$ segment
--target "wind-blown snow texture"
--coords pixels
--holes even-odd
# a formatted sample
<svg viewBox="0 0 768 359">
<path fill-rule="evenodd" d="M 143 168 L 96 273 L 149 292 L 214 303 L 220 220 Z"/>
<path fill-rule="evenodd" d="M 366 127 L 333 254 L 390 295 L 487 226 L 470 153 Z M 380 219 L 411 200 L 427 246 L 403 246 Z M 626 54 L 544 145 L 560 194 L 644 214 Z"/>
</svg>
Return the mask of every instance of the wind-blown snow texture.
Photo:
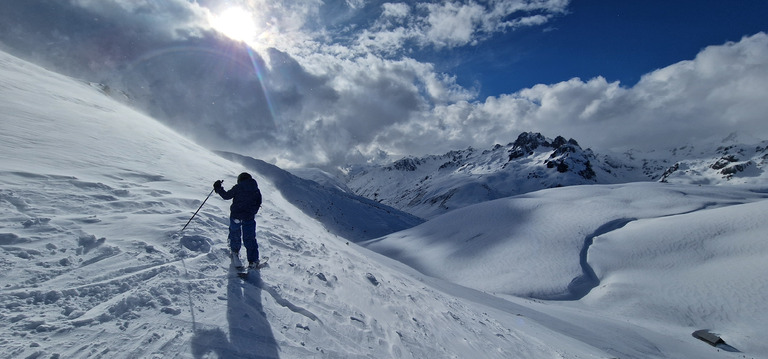
<svg viewBox="0 0 768 359">
<path fill-rule="evenodd" d="M 378 215 L 374 226 L 368 217 L 353 213 L 355 200 L 325 190 L 308 204 L 296 203 L 303 193 L 317 189 L 272 168 L 233 163 L 189 141 L 147 117 L 109 99 L 98 87 L 58 75 L 0 52 L 0 353 L 9 358 L 606 358 L 763 358 L 768 349 L 763 336 L 768 279 L 766 275 L 766 195 L 755 185 L 736 187 L 653 183 L 556 188 L 465 207 L 412 228 L 369 240 L 367 246 L 400 259 L 423 273 L 353 243 L 367 226 L 381 232 L 399 230 L 412 218 L 395 212 L 387 218 L 385 207 L 357 200 Z M 228 202 L 212 196 L 185 232 L 177 233 L 205 197 L 216 178 L 231 184 L 238 172 L 248 169 L 258 181 L 266 199 L 257 219 L 261 252 L 271 258 L 268 267 L 243 281 L 231 272 L 225 250 Z M 690 336 L 693 331 L 706 328 L 719 334 L 741 353 L 719 351 Z M 326 214 L 322 200 L 345 204 Z"/>
</svg>

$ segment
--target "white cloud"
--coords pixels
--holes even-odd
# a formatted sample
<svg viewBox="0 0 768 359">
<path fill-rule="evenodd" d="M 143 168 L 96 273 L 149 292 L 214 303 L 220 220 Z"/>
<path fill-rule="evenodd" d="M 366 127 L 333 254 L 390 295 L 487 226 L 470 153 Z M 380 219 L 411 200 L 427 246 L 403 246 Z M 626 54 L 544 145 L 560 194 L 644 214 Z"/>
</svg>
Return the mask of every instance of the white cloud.
<svg viewBox="0 0 768 359">
<path fill-rule="evenodd" d="M 468 4 L 450 3 L 424 5 L 428 9 L 429 15 L 425 18 L 427 25 L 424 39 L 438 47 L 453 47 L 476 43 L 473 35 L 477 32 L 477 27 L 481 25 L 485 11 L 483 7 L 473 2 Z"/>
<path fill-rule="evenodd" d="M 526 26 L 537 26 L 546 23 L 552 15 L 564 12 L 570 1 L 530 1 L 508 0 L 491 2 L 486 5 L 473 1 L 463 2 L 445 2 L 438 4 L 428 4 L 422 6 L 428 10 L 427 21 L 426 36 L 421 39 L 438 47 L 444 46 L 449 47 L 463 46 L 468 44 L 473 45 L 495 33 Z"/>
<path fill-rule="evenodd" d="M 768 58 L 768 35 L 760 33 L 737 42 L 704 48 L 693 60 L 680 62 L 647 74 L 633 87 L 627 88 L 599 77 L 584 81 L 577 78 L 550 85 L 541 84 L 512 94 L 489 97 L 482 102 L 461 99 L 432 106 L 425 110 L 412 113 L 409 120 L 396 122 L 378 129 L 373 141 L 362 143 L 357 148 L 360 152 L 372 154 L 381 149 L 393 155 L 420 154 L 436 154 L 470 146 L 490 147 L 494 143 L 510 143 L 523 131 L 537 131 L 549 136 L 561 135 L 577 139 L 582 145 L 601 150 L 671 148 L 682 144 L 707 142 L 721 139 L 736 131 L 763 139 L 768 138 Z"/>
<path fill-rule="evenodd" d="M 345 0 L 346 4 L 350 7 L 354 9 L 361 8 L 365 6 L 366 0 Z"/>
<path fill-rule="evenodd" d="M 671 147 L 681 143 L 705 141 L 726 137 L 730 132 L 739 131 L 763 138 L 768 138 L 768 72 L 768 35 L 760 33 L 735 43 L 709 47 L 700 52 L 694 60 L 680 62 L 647 74 L 632 88 L 621 87 L 618 82 L 608 83 L 602 76 L 586 81 L 575 79 L 550 85 L 538 85 L 510 95 L 493 96 L 475 105 L 472 111 L 461 110 L 466 122 L 474 117 L 484 118 L 496 126 L 482 127 L 467 126 L 481 138 L 499 138 L 499 128 L 504 137 L 512 139 L 521 131 L 539 131 L 552 136 L 560 134 L 578 139 L 582 144 L 604 149 L 630 147 L 638 148 Z M 434 112 L 436 116 L 445 116 L 444 110 Z M 463 121 L 452 121 L 460 126 Z"/>
<path fill-rule="evenodd" d="M 381 6 L 380 16 L 371 28 L 363 29 L 357 37 L 357 44 L 363 52 L 371 51 L 385 55 L 391 55 L 408 50 L 412 42 L 423 48 L 433 47 L 438 49 L 451 48 L 477 44 L 498 33 L 522 27 L 539 26 L 549 21 L 553 15 L 564 13 L 570 0 L 542 0 L 538 1 L 506 0 L 483 2 L 461 0 L 454 1 L 416 2 L 412 7 L 402 3 L 386 3 Z"/>
<path fill-rule="evenodd" d="M 402 3 L 383 3 L 382 6 L 382 18 L 398 18 L 400 19 L 405 18 L 409 15 L 411 10 L 409 5 Z"/>
<path fill-rule="evenodd" d="M 145 0 L 138 1 L 134 0 L 70 0 L 75 5 L 86 9 L 98 16 L 104 16 L 106 21 L 114 21 L 125 22 L 142 29 L 152 36 L 166 36 L 172 39 L 185 38 L 189 36 L 200 36 L 199 29 L 209 29 L 210 27 L 207 23 L 207 10 L 194 3 L 184 0 L 149 1 Z"/>
<path fill-rule="evenodd" d="M 209 146 L 248 154 L 283 165 L 315 163 L 334 165 L 380 155 L 382 149 L 392 154 L 433 154 L 470 146 L 481 147 L 513 141 L 521 131 L 539 131 L 548 136 L 561 135 L 577 139 L 583 145 L 601 149 L 625 146 L 662 146 L 726 135 L 737 129 L 767 139 L 768 87 L 768 34 L 757 34 L 737 42 L 703 49 L 695 59 L 674 64 L 646 75 L 630 89 L 600 77 L 539 85 L 513 93 L 477 99 L 477 91 L 460 86 L 455 75 L 437 72 L 434 66 L 408 56 L 408 44 L 427 46 L 465 46 L 509 28 L 547 23 L 553 15 L 565 11 L 569 1 L 457 1 L 426 4 L 355 2 L 348 16 L 377 9 L 375 22 L 359 22 L 371 27 L 344 27 L 343 31 L 331 32 L 321 18 L 323 1 L 286 1 L 248 0 L 249 11 L 259 10 L 259 27 L 272 29 L 254 55 L 253 64 L 243 48 L 214 39 L 201 21 L 206 11 L 215 11 L 215 0 L 193 2 L 174 0 L 163 2 L 116 0 L 76 0 L 77 12 L 59 2 L 54 9 L 65 17 L 79 15 L 69 30 L 64 19 L 49 27 L 42 19 L 18 24 L 29 39 L 10 39 L 30 48 L 33 53 L 54 53 L 56 64 L 81 77 L 120 78 L 163 120 Z M 108 41 L 93 41 L 93 35 L 81 30 L 90 26 L 99 31 L 113 29 Z M 52 31 L 58 37 L 55 43 L 45 36 Z M 71 63 L 59 61 L 69 55 Z M 90 15 L 99 14 L 99 22 Z"/>
</svg>

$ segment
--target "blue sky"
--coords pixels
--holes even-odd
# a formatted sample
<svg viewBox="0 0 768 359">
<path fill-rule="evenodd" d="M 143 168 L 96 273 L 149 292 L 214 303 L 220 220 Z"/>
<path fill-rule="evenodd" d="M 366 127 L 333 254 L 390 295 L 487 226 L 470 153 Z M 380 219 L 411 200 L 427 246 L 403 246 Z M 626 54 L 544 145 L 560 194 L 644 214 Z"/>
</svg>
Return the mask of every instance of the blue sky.
<svg viewBox="0 0 768 359">
<path fill-rule="evenodd" d="M 570 3 L 566 13 L 555 17 L 545 25 L 501 34 L 476 46 L 455 50 L 457 59 L 443 63 L 439 58 L 452 55 L 441 51 L 425 58 L 443 65 L 445 70 L 460 74 L 459 83 L 467 87 L 478 85 L 482 96 L 487 96 L 513 92 L 542 83 L 546 84 L 555 83 L 577 77 L 585 80 L 601 75 L 609 81 L 620 81 L 623 86 L 634 86 L 643 74 L 681 61 L 693 59 L 699 51 L 707 46 L 739 40 L 745 35 L 768 30 L 768 1 L 756 0 L 671 0 L 626 1 L 608 0 L 577 0 Z"/>
<path fill-rule="evenodd" d="M 768 33 L 768 2 L 761 0 L 698 1 L 522 0 L 385 1 L 377 0 L 171 0 L 147 2 L 128 0 L 30 0 L 0 2 L 0 49 L 77 78 L 104 83 L 127 94 L 128 102 L 204 145 L 260 158 L 284 167 L 315 166 L 330 168 L 376 159 L 439 154 L 471 146 L 481 149 L 512 142 L 521 131 L 536 131 L 548 137 L 563 135 L 599 152 L 676 147 L 685 144 L 710 144 L 735 132 L 768 140 Z"/>
</svg>

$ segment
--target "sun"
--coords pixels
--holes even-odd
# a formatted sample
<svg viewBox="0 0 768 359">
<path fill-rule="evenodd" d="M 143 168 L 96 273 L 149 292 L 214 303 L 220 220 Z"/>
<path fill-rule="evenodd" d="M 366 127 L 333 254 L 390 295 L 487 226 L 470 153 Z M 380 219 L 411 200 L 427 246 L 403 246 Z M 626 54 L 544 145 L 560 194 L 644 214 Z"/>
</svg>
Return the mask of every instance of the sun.
<svg viewBox="0 0 768 359">
<path fill-rule="evenodd" d="M 240 7 L 234 6 L 226 9 L 219 14 L 211 17 L 210 22 L 211 26 L 216 30 L 230 38 L 237 41 L 248 42 L 255 38 L 257 33 L 257 27 L 252 13 Z"/>
</svg>

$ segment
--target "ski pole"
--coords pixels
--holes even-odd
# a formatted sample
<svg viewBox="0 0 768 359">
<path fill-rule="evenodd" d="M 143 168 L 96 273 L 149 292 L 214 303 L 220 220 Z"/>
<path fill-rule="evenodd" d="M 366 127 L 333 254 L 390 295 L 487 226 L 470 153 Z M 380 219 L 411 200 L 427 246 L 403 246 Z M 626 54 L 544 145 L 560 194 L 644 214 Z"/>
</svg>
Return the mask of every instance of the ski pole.
<svg viewBox="0 0 768 359">
<path fill-rule="evenodd" d="M 214 188 L 208 195 L 205 199 L 201 204 L 197 210 L 196 210 L 192 216 L 184 226 L 179 232 L 182 232 L 188 225 L 196 215 L 206 202 L 215 190 Z"/>
</svg>

